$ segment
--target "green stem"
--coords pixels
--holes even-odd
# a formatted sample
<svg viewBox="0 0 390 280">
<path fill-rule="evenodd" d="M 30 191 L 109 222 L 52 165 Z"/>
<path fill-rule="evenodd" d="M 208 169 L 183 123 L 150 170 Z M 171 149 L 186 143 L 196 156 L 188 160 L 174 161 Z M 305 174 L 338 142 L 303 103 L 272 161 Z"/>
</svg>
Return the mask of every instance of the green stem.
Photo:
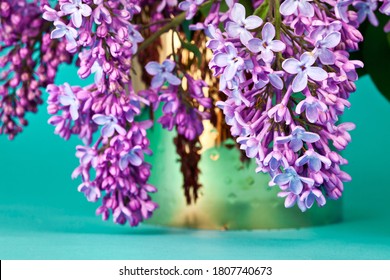
<svg viewBox="0 0 390 280">
<path fill-rule="evenodd" d="M 275 23 L 276 39 L 279 40 L 280 40 L 280 33 L 282 18 L 281 20 L 281 15 L 279 9 L 280 11 L 280 0 L 274 0 L 274 15 Z"/>
</svg>

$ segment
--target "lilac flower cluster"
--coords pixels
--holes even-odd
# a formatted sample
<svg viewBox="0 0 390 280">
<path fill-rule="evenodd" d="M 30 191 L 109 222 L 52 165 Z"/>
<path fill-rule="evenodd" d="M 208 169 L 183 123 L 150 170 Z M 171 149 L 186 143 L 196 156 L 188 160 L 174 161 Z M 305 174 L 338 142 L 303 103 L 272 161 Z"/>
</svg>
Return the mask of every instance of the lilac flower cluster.
<svg viewBox="0 0 390 280">
<path fill-rule="evenodd" d="M 59 86 L 49 85 L 48 112 L 54 115 L 48 122 L 55 126 L 55 132 L 67 140 L 74 133 L 83 140 L 85 146 L 78 146 L 76 155 L 80 160 L 80 166 L 73 172 L 73 177 L 82 176 L 82 183 L 79 187 L 89 201 L 97 201 L 100 197 L 103 205 L 97 209 L 97 214 L 101 214 L 105 221 L 112 211 L 115 223 L 123 224 L 127 222 L 133 227 L 149 217 L 157 207 L 148 194 L 157 190 L 147 182 L 150 175 L 150 165 L 144 161 L 144 154 L 151 154 L 146 133 L 152 122 L 137 122 L 134 117 L 141 114 L 142 105 L 150 105 L 150 101 L 137 95 L 134 91 L 130 77 L 132 58 L 137 53 L 138 45 L 143 39 L 136 26 L 131 23 L 132 18 L 141 11 L 138 1 L 108 1 L 98 0 L 90 1 L 72 0 L 70 1 L 60 1 L 57 10 L 45 5 L 43 17 L 47 20 L 53 21 L 55 28 L 51 34 L 51 39 L 66 38 L 67 43 L 66 48 L 71 53 L 79 52 L 80 66 L 78 73 L 82 80 L 94 74 L 94 83 L 83 88 L 66 84 Z M 93 143 L 93 135 L 96 130 L 100 131 L 98 139 Z"/>
<path fill-rule="evenodd" d="M 27 122 L 24 117 L 26 112 L 34 112 L 42 101 L 40 87 L 47 86 L 49 121 L 55 128 L 54 132 L 66 140 L 76 134 L 84 144 L 76 147 L 76 155 L 80 163 L 71 176 L 83 179 L 78 188 L 90 202 L 102 202 L 97 212 L 106 221 L 112 213 L 115 223 L 135 226 L 152 215 L 158 206 L 149 195 L 158 189 L 148 183 L 151 167 L 145 160 L 145 155 L 151 155 L 147 130 L 154 124 L 151 120 L 139 121 L 141 112 L 150 108 L 151 115 L 161 107 L 162 113 L 158 121 L 165 129 L 178 131 L 175 142 L 178 154 L 182 157 L 181 170 L 185 176 L 184 188 L 188 204 L 197 198 L 197 191 L 202 185 L 198 182 L 199 138 L 203 131 L 203 120 L 211 120 L 212 124 L 221 112 L 213 109 L 213 100 L 222 111 L 231 133 L 247 157 L 257 161 L 257 171 L 271 174 L 270 186 L 278 185 L 286 207 L 297 205 L 304 212 L 315 203 L 322 207 L 328 199 L 337 199 L 342 195 L 344 182 L 351 180 L 350 176 L 339 168 L 348 162 L 339 153 L 351 140 L 350 132 L 355 126 L 351 123 L 339 123 L 340 116 L 349 105 L 348 97 L 355 91 L 356 69 L 363 66 L 362 62 L 350 59 L 349 52 L 356 50 L 363 39 L 357 27 L 366 20 L 377 27 L 378 20 L 374 12 L 390 15 L 390 0 L 259 0 L 247 2 L 245 7 L 236 0 L 161 0 L 59 0 L 53 8 L 47 0 L 1 0 L 0 5 L 0 88 L 0 133 L 6 133 L 12 139 Z M 68 84 L 52 85 L 60 62 L 71 62 L 73 55 L 77 56 L 78 74 L 81 80 L 93 76 L 93 84 L 83 87 Z M 170 31 L 180 39 L 181 45 L 177 51 L 173 41 L 172 52 L 165 58 L 159 58 L 159 36 Z M 147 82 L 147 88 L 136 93 L 132 73 Z M 207 69 L 207 48 L 194 38 L 204 38 L 210 36 L 207 46 L 213 53 Z M 140 73 L 135 73 L 133 62 L 137 60 L 144 66 Z M 219 94 L 212 88 L 219 76 Z M 183 31 L 188 25 L 193 34 Z M 386 32 L 390 31 L 389 22 L 385 27 Z"/>
<path fill-rule="evenodd" d="M 0 134 L 7 134 L 11 140 L 18 134 L 27 123 L 24 115 L 28 112 L 36 112 L 39 104 L 43 102 L 41 96 L 41 88 L 54 81 L 59 64 L 66 62 L 70 63 L 71 56 L 65 50 L 65 45 L 62 41 L 56 42 L 50 41 L 49 28 L 41 16 L 40 4 L 45 3 L 45 1 L 17 1 L 3 0 L 0 6 L 0 67 L 2 71 L 0 74 Z"/>
<path fill-rule="evenodd" d="M 230 9 L 224 32 L 212 26 L 209 29 L 212 38 L 207 44 L 214 53 L 209 65 L 220 78 L 220 89 L 227 95 L 227 100 L 216 103 L 224 112 L 227 124 L 231 126 L 231 132 L 248 157 L 256 159 L 258 167 L 256 171 L 269 173 L 272 178 L 270 186 L 279 185 L 280 190 L 279 197 L 285 197 L 285 207 L 291 207 L 296 203 L 302 211 L 312 207 L 315 201 L 320 207 L 326 203 L 326 197 L 337 200 L 343 192 L 343 182 L 351 180 L 350 176 L 339 168 L 348 162 L 336 151 L 344 149 L 351 140 L 349 131 L 355 128 L 353 123 L 337 124 L 339 117 L 350 104 L 347 99 L 355 89 L 354 81 L 357 79 L 356 68 L 364 66 L 360 61 L 350 60 L 347 50 L 356 50 L 359 42 L 363 39 L 355 25 L 338 17 L 336 12 L 338 3 L 330 1 L 313 4 L 304 0 L 299 1 L 287 0 L 279 4 L 277 0 L 265 21 L 256 15 L 245 17 L 245 8 L 238 2 Z M 352 17 L 354 12 L 349 12 L 347 16 Z"/>
</svg>

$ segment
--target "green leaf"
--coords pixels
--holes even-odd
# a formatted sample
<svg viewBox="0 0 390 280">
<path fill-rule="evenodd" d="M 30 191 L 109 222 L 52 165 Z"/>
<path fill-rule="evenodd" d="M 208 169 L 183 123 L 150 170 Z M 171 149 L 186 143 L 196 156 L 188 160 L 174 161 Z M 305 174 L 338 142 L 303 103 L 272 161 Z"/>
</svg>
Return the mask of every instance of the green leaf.
<svg viewBox="0 0 390 280">
<path fill-rule="evenodd" d="M 384 15 L 378 14 L 378 18 L 380 22 L 378 28 L 371 25 L 367 26 L 367 30 L 364 35 L 365 39 L 362 48 L 363 60 L 367 72 L 371 77 L 376 86 L 381 93 L 390 101 L 390 81 L 389 77 L 390 69 L 390 46 L 388 38 L 388 34 L 385 33 L 383 29 L 385 24 L 387 23 L 388 17 Z"/>
<path fill-rule="evenodd" d="M 198 63 L 198 64 L 199 69 L 202 63 L 202 55 L 199 49 L 196 45 L 186 41 L 184 41 L 180 39 L 182 48 L 186 49 L 193 53 L 197 59 Z"/>
<path fill-rule="evenodd" d="M 256 15 L 265 20 L 269 10 L 269 0 L 265 0 L 262 5 L 261 5 L 254 11 L 254 15 Z"/>
</svg>

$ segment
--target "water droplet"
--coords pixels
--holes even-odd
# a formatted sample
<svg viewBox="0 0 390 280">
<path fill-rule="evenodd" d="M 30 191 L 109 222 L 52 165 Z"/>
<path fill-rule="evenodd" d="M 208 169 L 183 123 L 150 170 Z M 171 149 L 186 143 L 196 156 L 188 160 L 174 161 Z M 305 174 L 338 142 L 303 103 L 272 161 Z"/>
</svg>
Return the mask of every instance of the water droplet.
<svg viewBox="0 0 390 280">
<path fill-rule="evenodd" d="M 218 152 L 214 151 L 210 154 L 210 159 L 214 161 L 217 161 L 218 160 L 220 156 Z"/>
<path fill-rule="evenodd" d="M 230 193 L 228 196 L 228 202 L 232 204 L 235 204 L 237 201 L 237 195 L 233 193 Z"/>
</svg>

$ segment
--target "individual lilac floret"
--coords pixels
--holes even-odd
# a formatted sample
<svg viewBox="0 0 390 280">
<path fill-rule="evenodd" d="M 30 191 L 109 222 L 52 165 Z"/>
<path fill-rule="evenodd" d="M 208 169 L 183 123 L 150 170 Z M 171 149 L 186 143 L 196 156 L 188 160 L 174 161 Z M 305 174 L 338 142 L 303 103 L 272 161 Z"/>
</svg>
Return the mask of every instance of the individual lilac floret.
<svg viewBox="0 0 390 280">
<path fill-rule="evenodd" d="M 80 157 L 80 164 L 84 165 L 82 166 L 86 166 L 90 163 L 92 167 L 96 168 L 96 167 L 98 163 L 98 157 L 97 152 L 95 149 L 88 147 L 78 145 L 76 148 L 76 155 L 79 159 Z"/>
<path fill-rule="evenodd" d="M 298 158 L 296 162 L 296 166 L 303 166 L 304 164 L 308 164 L 310 170 L 314 172 L 318 172 L 321 168 L 322 165 L 321 162 L 325 164 L 328 169 L 331 165 L 331 161 L 328 158 L 324 156 L 319 154 L 313 150 L 309 148 L 302 157 Z"/>
<path fill-rule="evenodd" d="M 327 65 L 331 65 L 335 63 L 335 59 L 336 59 L 335 55 L 332 51 L 328 50 L 335 47 L 340 43 L 341 37 L 341 33 L 339 32 L 332 32 L 322 39 L 317 41 L 316 44 L 315 54 L 318 55 L 319 58 L 322 64 Z"/>
<path fill-rule="evenodd" d="M 250 17 L 245 18 L 246 13 L 245 8 L 242 4 L 236 3 L 233 7 L 230 14 L 230 19 L 234 22 L 227 22 L 226 26 L 226 30 L 228 35 L 234 38 L 240 38 L 241 42 L 245 45 L 247 45 L 248 41 L 254 37 L 249 31 L 260 27 L 263 22 L 261 18 L 257 16 L 253 15 L 249 16 Z"/>
<path fill-rule="evenodd" d="M 292 88 L 294 92 L 299 92 L 303 90 L 307 85 L 308 81 L 308 77 L 315 81 L 321 81 L 325 80 L 328 76 L 327 72 L 320 68 L 311 66 L 315 61 L 315 57 L 311 53 L 305 52 L 300 56 L 300 61 L 294 58 L 290 58 L 285 60 L 282 64 L 283 69 L 287 72 L 291 74 L 298 74 L 294 79 L 292 84 Z"/>
<path fill-rule="evenodd" d="M 89 202 L 95 202 L 101 197 L 101 193 L 99 189 L 88 182 L 85 182 L 80 185 L 79 184 L 78 190 L 79 192 L 83 192 L 85 196 Z"/>
<path fill-rule="evenodd" d="M 261 52 L 261 58 L 266 62 L 270 63 L 274 56 L 274 52 L 283 52 L 286 46 L 282 41 L 278 40 L 273 40 L 275 37 L 275 28 L 272 24 L 268 22 L 264 26 L 262 30 L 262 40 L 256 38 L 249 40 L 248 45 L 249 50 L 255 53 Z"/>
<path fill-rule="evenodd" d="M 283 168 L 287 168 L 289 166 L 287 161 L 283 154 L 279 151 L 273 151 L 266 156 L 264 160 L 264 166 L 269 166 L 272 172 L 278 170 L 281 165 Z"/>
<path fill-rule="evenodd" d="M 138 154 L 141 150 L 142 152 L 142 147 L 137 145 L 138 146 L 133 147 L 129 152 L 121 157 L 119 164 L 119 166 L 122 171 L 126 169 L 129 163 L 130 164 L 134 166 L 140 166 L 143 162 L 143 161 L 142 157 Z"/>
<path fill-rule="evenodd" d="M 326 104 L 319 100 L 311 96 L 308 96 L 308 97 L 300 102 L 296 107 L 296 113 L 301 114 L 304 110 L 306 114 L 306 118 L 310 121 L 308 122 L 314 123 L 318 121 L 320 111 L 321 112 L 326 112 L 327 108 Z"/>
<path fill-rule="evenodd" d="M 367 17 L 372 25 L 377 26 L 379 25 L 379 22 L 374 12 L 377 8 L 377 1 L 368 0 L 368 1 L 355 1 L 353 6 L 359 11 L 357 13 L 358 17 L 357 19 L 359 23 L 361 23 L 365 21 Z"/>
<path fill-rule="evenodd" d="M 310 178 L 303 177 L 298 175 L 295 169 L 291 167 L 289 167 L 284 170 L 286 172 L 278 174 L 273 178 L 273 179 L 271 183 L 276 184 L 280 186 L 283 186 L 288 184 L 288 190 L 297 195 L 298 195 L 302 192 L 303 188 L 303 182 L 309 185 L 310 186 L 314 185 L 314 180 Z"/>
<path fill-rule="evenodd" d="M 198 10 L 198 6 L 200 6 L 206 0 L 186 0 L 183 2 L 179 3 L 179 9 L 186 11 L 186 19 L 188 20 L 192 19 Z"/>
<path fill-rule="evenodd" d="M 215 56 L 214 60 L 215 64 L 219 67 L 224 68 L 223 74 L 224 80 L 228 81 L 232 80 L 238 70 L 244 63 L 243 59 L 237 55 L 237 51 L 235 47 L 231 43 L 227 43 L 226 46 L 226 53 L 219 53 Z"/>
<path fill-rule="evenodd" d="M 69 106 L 69 110 L 72 120 L 76 121 L 79 117 L 79 113 L 78 111 L 80 106 L 80 102 L 79 101 L 74 94 L 69 84 L 65 82 L 64 87 L 64 94 L 59 96 L 59 101 L 61 105 L 65 106 Z"/>
<path fill-rule="evenodd" d="M 166 80 L 169 84 L 174 85 L 179 85 L 181 84 L 181 80 L 176 76 L 171 73 L 174 69 L 176 65 L 172 60 L 167 59 L 160 65 L 159 63 L 152 61 L 154 62 L 149 62 L 145 67 L 146 71 L 151 75 L 154 76 L 151 83 L 152 88 L 158 88 L 162 86 Z"/>
<path fill-rule="evenodd" d="M 126 134 L 126 130 L 118 124 L 118 121 L 116 117 L 112 115 L 108 116 L 107 116 L 100 114 L 95 114 L 92 118 L 95 123 L 99 125 L 103 125 L 102 129 L 101 130 L 101 135 L 104 137 L 108 138 L 112 136 L 116 130 L 120 135 L 124 135 Z"/>
<path fill-rule="evenodd" d="M 304 128 L 300 126 L 296 126 L 293 130 L 290 136 L 281 136 L 276 138 L 275 143 L 278 144 L 282 144 L 289 143 L 289 147 L 295 152 L 299 151 L 303 146 L 303 141 L 307 142 L 308 143 L 313 143 L 319 140 L 320 140 L 320 136 L 318 134 L 310 132 L 306 132 Z"/>
<path fill-rule="evenodd" d="M 303 201 L 306 209 L 302 209 L 302 207 L 300 207 L 302 211 L 304 211 L 311 208 L 315 201 L 317 201 L 317 204 L 321 207 L 325 205 L 326 204 L 326 200 L 322 192 L 317 188 L 310 188 L 310 189 L 303 192 L 300 198 L 300 201 Z"/>
<path fill-rule="evenodd" d="M 86 4 L 83 4 L 81 0 L 69 0 L 73 3 L 66 3 L 61 5 L 61 11 L 66 15 L 72 14 L 71 15 L 71 19 L 74 26 L 78 28 L 81 27 L 82 23 L 82 16 L 87 17 L 91 15 L 92 11 L 91 7 Z"/>
<path fill-rule="evenodd" d="M 280 9 L 280 13 L 285 16 L 287 16 L 292 15 L 298 11 L 300 15 L 307 17 L 313 17 L 314 15 L 314 10 L 313 6 L 309 3 L 308 2 L 312 0 L 286 0 L 281 4 Z"/>
<path fill-rule="evenodd" d="M 354 2 L 351 0 L 339 0 L 336 4 L 335 9 L 335 13 L 336 17 L 347 23 L 349 22 L 348 13 L 349 4 L 350 5 Z"/>
<path fill-rule="evenodd" d="M 78 35 L 77 30 L 72 27 L 66 25 L 61 21 L 56 21 L 55 20 L 54 25 L 56 27 L 51 33 L 51 39 L 57 39 L 61 38 L 65 36 L 66 39 L 68 43 L 66 47 L 68 51 L 72 51 L 76 46 L 77 48 L 77 43 L 75 39 Z"/>
</svg>

